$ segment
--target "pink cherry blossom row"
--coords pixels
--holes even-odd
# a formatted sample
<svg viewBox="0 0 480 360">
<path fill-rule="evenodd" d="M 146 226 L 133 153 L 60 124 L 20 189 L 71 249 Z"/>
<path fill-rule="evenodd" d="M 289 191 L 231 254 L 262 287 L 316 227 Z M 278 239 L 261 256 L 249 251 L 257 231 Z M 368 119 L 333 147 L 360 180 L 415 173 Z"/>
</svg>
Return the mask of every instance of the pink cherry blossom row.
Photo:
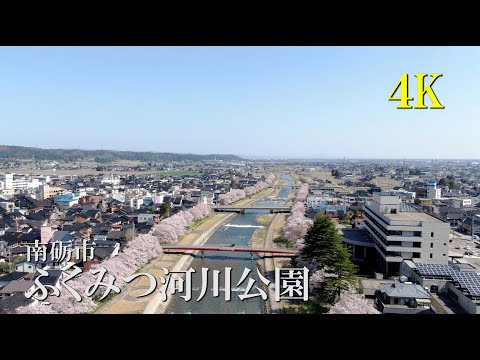
<svg viewBox="0 0 480 360">
<path fill-rule="evenodd" d="M 265 181 L 259 182 L 252 186 L 247 187 L 244 189 L 231 189 L 228 193 L 219 195 L 219 201 L 220 205 L 228 205 L 244 198 L 252 195 L 264 189 L 273 183 L 276 177 L 272 173 L 268 175 Z"/>
</svg>

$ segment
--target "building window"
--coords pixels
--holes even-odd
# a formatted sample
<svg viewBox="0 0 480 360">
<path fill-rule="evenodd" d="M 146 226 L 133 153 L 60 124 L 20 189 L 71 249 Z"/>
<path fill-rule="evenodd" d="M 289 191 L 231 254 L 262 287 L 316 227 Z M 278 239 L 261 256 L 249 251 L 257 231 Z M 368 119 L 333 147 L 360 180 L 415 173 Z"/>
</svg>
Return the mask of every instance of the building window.
<svg viewBox="0 0 480 360">
<path fill-rule="evenodd" d="M 446 246 L 446 243 L 444 243 L 444 246 Z"/>
<path fill-rule="evenodd" d="M 419 237 L 421 237 L 422 236 L 420 231 L 415 231 L 414 234 L 414 236 Z"/>
<path fill-rule="evenodd" d="M 431 242 L 430 247 L 433 248 L 433 243 L 432 244 Z"/>
<path fill-rule="evenodd" d="M 431 233 L 431 237 L 433 238 L 434 237 L 434 233 L 432 231 Z"/>
<path fill-rule="evenodd" d="M 444 258 L 446 255 L 447 254 L 443 254 Z"/>
<path fill-rule="evenodd" d="M 433 258 L 433 254 L 431 252 L 430 254 L 430 259 L 432 259 Z"/>
</svg>

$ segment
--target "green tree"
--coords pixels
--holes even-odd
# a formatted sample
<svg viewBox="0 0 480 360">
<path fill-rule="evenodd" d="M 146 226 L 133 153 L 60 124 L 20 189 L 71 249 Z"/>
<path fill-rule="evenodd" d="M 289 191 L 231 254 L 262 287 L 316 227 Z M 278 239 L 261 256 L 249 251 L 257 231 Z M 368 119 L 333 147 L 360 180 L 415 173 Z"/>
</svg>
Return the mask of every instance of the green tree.
<svg viewBox="0 0 480 360">
<path fill-rule="evenodd" d="M 447 179 L 443 178 L 440 179 L 438 184 L 444 186 L 448 186 L 448 182 Z"/>
<path fill-rule="evenodd" d="M 333 222 L 329 217 L 322 215 L 318 215 L 315 220 L 313 225 L 307 233 L 301 255 L 304 259 L 316 262 L 316 263 L 320 269 L 333 263 L 329 260 L 333 257 L 334 245 L 333 238 L 337 231 Z"/>
<path fill-rule="evenodd" d="M 347 290 L 350 284 L 355 283 L 357 268 L 350 260 L 350 254 L 343 244 L 343 239 L 338 233 L 334 223 L 329 217 L 321 215 L 316 217 L 313 225 L 310 229 L 305 237 L 305 245 L 301 252 L 300 256 L 304 259 L 313 261 L 318 269 L 324 270 L 328 275 L 325 280 L 314 289 L 314 293 L 319 302 L 318 306 L 320 312 L 324 312 L 328 311 L 329 306 L 335 303 L 342 290 Z"/>
<path fill-rule="evenodd" d="M 171 206 L 169 203 L 162 203 L 160 207 L 160 213 L 162 217 L 168 217 L 170 212 Z"/>
<path fill-rule="evenodd" d="M 342 222 L 345 224 L 350 224 L 351 222 L 351 216 L 349 212 L 348 211 L 346 212 L 345 213 L 342 218 Z"/>
<path fill-rule="evenodd" d="M 360 215 L 360 211 L 356 209 L 353 211 L 353 216 L 356 220 Z"/>
<path fill-rule="evenodd" d="M 448 186 L 451 190 L 455 190 L 456 188 L 456 184 L 454 180 L 453 179 L 449 180 L 448 185 Z"/>
<path fill-rule="evenodd" d="M 10 263 L 5 261 L 5 262 L 0 263 L 0 272 L 6 273 L 8 274 L 14 271 L 15 268 L 14 268 L 13 264 Z"/>
</svg>

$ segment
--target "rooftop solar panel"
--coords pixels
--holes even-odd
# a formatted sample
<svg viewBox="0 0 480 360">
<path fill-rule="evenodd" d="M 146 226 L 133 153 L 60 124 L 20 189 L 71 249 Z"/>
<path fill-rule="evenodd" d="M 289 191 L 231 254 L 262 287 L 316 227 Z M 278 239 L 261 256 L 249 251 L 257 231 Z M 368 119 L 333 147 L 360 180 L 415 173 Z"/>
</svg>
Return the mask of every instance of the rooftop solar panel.
<svg viewBox="0 0 480 360">
<path fill-rule="evenodd" d="M 452 275 L 453 280 L 457 282 L 461 287 L 467 290 L 470 295 L 475 296 L 480 296 L 480 276 L 475 273 L 463 272 L 457 272 Z"/>
<path fill-rule="evenodd" d="M 417 269 L 421 275 L 430 276 L 449 276 L 456 270 L 451 267 L 451 266 L 443 264 L 424 264 L 418 263 L 420 264 L 416 264 Z"/>
</svg>

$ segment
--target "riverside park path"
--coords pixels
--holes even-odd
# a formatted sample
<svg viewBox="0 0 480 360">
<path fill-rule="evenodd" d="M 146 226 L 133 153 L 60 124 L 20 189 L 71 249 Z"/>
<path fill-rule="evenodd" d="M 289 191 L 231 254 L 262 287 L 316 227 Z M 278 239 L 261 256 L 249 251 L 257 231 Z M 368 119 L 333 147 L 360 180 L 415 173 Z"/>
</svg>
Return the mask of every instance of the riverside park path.
<svg viewBox="0 0 480 360">
<path fill-rule="evenodd" d="M 186 268 L 192 260 L 191 251 L 184 254 L 186 255 L 164 253 L 135 273 L 148 273 L 154 276 L 157 280 L 157 290 L 148 296 L 140 298 L 136 298 L 145 292 L 149 287 L 149 281 L 147 277 L 143 276 L 138 278 L 128 285 L 117 295 L 110 301 L 95 311 L 96 314 L 131 314 L 154 313 L 164 312 L 169 303 L 159 303 L 159 294 L 158 290 L 162 285 L 158 279 L 165 276 L 163 268 L 175 271 L 179 268 Z M 237 214 L 227 213 L 215 213 L 209 219 L 186 234 L 177 244 L 180 245 L 203 245 L 213 233 L 225 223 L 231 220 Z M 241 205 L 248 205 L 278 192 L 273 188 L 267 188 L 259 193 L 235 203 Z"/>
</svg>

